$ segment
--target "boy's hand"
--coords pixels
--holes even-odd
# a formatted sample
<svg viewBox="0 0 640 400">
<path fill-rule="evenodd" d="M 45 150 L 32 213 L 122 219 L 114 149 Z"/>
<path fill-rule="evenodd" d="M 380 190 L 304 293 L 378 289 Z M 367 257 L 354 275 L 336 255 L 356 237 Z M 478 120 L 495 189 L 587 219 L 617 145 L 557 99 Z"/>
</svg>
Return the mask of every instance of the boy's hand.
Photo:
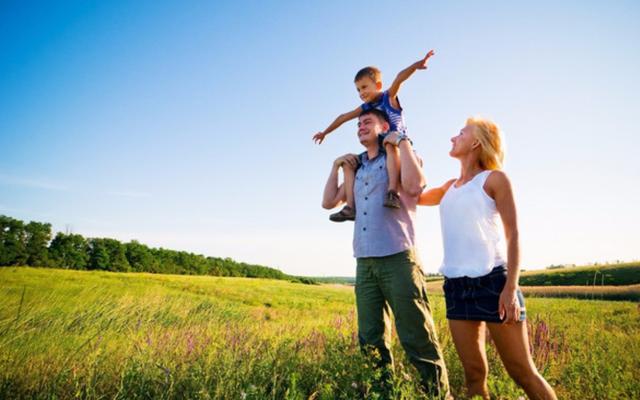
<svg viewBox="0 0 640 400">
<path fill-rule="evenodd" d="M 416 69 L 427 69 L 427 65 L 428 59 L 434 55 L 435 54 L 434 50 L 430 50 L 423 59 L 419 60 L 416 64 Z"/>
<path fill-rule="evenodd" d="M 313 141 L 317 144 L 321 144 L 326 136 L 327 134 L 323 132 L 317 132 L 313 137 Z"/>
</svg>

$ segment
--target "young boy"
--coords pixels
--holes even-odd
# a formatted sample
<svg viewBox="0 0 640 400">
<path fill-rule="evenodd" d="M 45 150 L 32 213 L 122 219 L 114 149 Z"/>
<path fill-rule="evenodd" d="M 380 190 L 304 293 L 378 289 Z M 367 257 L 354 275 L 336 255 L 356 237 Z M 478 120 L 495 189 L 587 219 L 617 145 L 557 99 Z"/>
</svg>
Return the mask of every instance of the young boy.
<svg viewBox="0 0 640 400">
<path fill-rule="evenodd" d="M 321 144 L 327 135 L 348 121 L 357 118 L 362 111 L 373 108 L 386 112 L 390 121 L 390 131 L 398 131 L 402 135 L 406 135 L 406 128 L 399 100 L 397 95 L 402 84 L 418 69 L 426 69 L 429 58 L 435 54 L 431 49 L 424 58 L 412 64 L 399 73 L 388 90 L 383 91 L 381 72 L 375 67 L 365 67 L 356 74 L 354 81 L 360 98 L 365 102 L 352 111 L 339 115 L 324 131 L 314 134 L 313 139 L 316 143 Z M 396 148 L 388 143 L 384 149 L 382 144 L 385 134 L 380 137 L 381 148 L 387 153 L 387 167 L 389 182 L 387 194 L 383 206 L 393 208 L 400 208 L 401 204 L 398 194 L 399 176 L 400 166 Z M 355 205 L 353 191 L 353 187 L 355 171 L 351 168 L 343 165 L 344 182 L 347 205 L 340 211 L 330 215 L 330 221 L 341 222 L 348 220 L 355 220 Z"/>
</svg>

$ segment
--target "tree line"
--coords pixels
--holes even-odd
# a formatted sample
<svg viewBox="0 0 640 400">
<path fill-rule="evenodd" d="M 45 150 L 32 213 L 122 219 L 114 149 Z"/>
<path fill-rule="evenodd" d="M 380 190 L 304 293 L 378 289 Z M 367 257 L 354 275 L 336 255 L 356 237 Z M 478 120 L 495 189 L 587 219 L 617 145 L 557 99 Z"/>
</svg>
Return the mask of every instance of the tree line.
<svg viewBox="0 0 640 400">
<path fill-rule="evenodd" d="M 279 279 L 305 283 L 314 283 L 311 279 L 287 275 L 278 269 L 235 261 L 230 258 L 207 257 L 198 254 L 161 248 L 151 248 L 134 240 L 126 243 L 110 238 L 86 238 L 79 234 L 57 232 L 52 239 L 52 224 L 33 221 L 28 223 L 0 214 L 0 266 L 22 266 L 47 267 L 82 270 L 95 270 L 125 272 L 148 272 L 152 273 L 204 275 Z"/>
</svg>

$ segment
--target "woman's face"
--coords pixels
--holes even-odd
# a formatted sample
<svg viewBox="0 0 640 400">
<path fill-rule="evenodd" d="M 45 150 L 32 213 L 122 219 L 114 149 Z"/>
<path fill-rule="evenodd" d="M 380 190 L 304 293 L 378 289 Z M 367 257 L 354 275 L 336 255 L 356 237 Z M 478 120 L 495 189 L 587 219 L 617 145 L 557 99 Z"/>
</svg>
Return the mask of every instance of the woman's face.
<svg viewBox="0 0 640 400">
<path fill-rule="evenodd" d="M 474 127 L 467 124 L 460 132 L 458 135 L 451 138 L 452 146 L 449 155 L 455 158 L 459 158 L 471 152 L 476 147 L 477 141 L 473 135 L 473 131 Z"/>
</svg>

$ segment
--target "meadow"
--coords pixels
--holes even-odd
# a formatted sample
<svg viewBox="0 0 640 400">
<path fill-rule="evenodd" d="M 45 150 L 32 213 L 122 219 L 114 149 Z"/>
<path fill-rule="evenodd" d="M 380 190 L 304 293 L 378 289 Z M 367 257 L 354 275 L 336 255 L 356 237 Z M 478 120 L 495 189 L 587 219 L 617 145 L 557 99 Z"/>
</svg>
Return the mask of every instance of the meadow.
<svg viewBox="0 0 640 400">
<path fill-rule="evenodd" d="M 22 267 L 0 267 L 0 399 L 184 399 L 380 399 L 375 383 L 378 372 L 372 366 L 375 361 L 363 357 L 357 346 L 353 288 L 340 285 L 305 285 L 278 280 L 63 270 Z M 527 304 L 531 342 L 536 365 L 563 399 L 640 399 L 640 306 L 635 302 L 567 299 L 529 298 Z M 429 298 L 448 366 L 454 396 L 460 396 L 463 385 L 462 370 L 446 327 L 443 297 L 435 293 Z M 394 337 L 396 369 L 391 397 L 398 399 L 421 398 L 413 370 Z M 488 347 L 490 370 L 489 387 L 497 399 L 515 399 L 525 395 L 509 380 L 492 345 Z"/>
</svg>

